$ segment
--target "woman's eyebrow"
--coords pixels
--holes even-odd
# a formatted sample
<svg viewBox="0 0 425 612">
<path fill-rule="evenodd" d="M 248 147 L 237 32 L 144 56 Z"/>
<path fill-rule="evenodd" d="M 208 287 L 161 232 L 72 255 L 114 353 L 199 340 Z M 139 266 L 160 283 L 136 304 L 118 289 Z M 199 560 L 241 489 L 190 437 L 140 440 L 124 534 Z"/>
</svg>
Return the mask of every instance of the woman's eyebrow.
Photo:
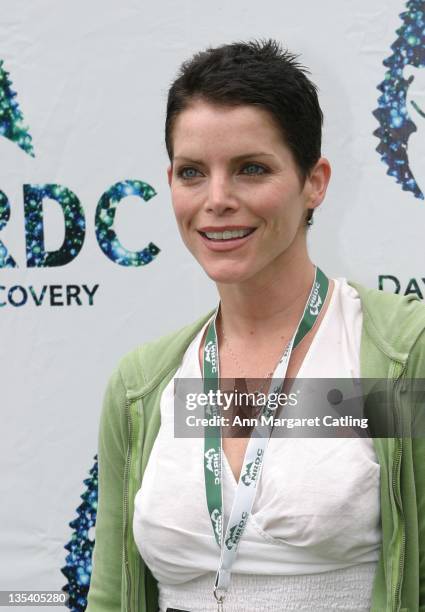
<svg viewBox="0 0 425 612">
<path fill-rule="evenodd" d="M 415 110 L 424 118 L 425 118 L 425 113 L 419 106 L 415 101 L 411 100 L 411 103 Z"/>
<path fill-rule="evenodd" d="M 252 158 L 257 157 L 274 157 L 274 155 L 269 153 L 263 152 L 251 152 L 253 153 L 248 153 L 236 156 L 232 158 L 231 157 L 231 161 L 240 161 L 244 159 Z M 202 164 L 203 162 L 199 160 L 196 160 L 192 158 L 184 156 L 175 156 L 174 159 L 176 161 L 182 161 L 195 163 Z"/>
</svg>

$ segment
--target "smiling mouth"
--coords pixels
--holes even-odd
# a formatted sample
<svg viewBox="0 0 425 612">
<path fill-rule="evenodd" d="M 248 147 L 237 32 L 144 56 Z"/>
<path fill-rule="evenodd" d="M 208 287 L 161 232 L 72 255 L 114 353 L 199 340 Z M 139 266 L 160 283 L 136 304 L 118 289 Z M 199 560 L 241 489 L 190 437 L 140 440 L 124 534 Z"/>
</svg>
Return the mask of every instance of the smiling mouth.
<svg viewBox="0 0 425 612">
<path fill-rule="evenodd" d="M 222 232 L 218 232 L 210 231 L 206 232 L 198 231 L 201 235 L 212 241 L 221 241 L 242 239 L 254 232 L 256 228 L 249 228 L 245 229 L 231 230 L 226 230 Z"/>
</svg>

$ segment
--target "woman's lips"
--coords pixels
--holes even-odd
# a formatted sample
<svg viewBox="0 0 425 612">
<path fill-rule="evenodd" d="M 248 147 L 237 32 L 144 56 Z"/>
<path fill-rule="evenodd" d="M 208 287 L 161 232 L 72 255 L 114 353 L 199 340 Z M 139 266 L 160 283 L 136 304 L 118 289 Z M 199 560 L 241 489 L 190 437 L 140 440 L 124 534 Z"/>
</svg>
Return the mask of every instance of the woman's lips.
<svg viewBox="0 0 425 612">
<path fill-rule="evenodd" d="M 208 238 L 204 232 L 198 231 L 200 237 L 204 245 L 209 249 L 213 251 L 224 251 L 233 250 L 242 246 L 254 235 L 256 228 L 250 228 L 252 231 L 247 235 L 243 237 L 231 238 L 226 239 Z"/>
</svg>

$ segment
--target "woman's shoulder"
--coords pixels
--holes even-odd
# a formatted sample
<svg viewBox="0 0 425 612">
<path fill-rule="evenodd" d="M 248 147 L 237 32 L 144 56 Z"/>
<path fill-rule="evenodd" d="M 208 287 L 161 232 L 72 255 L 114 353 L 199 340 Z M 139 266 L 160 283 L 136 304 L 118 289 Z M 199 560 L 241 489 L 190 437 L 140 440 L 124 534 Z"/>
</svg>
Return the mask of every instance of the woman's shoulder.
<svg viewBox="0 0 425 612">
<path fill-rule="evenodd" d="M 378 289 L 372 289 L 352 280 L 347 280 L 347 284 L 351 287 L 356 290 L 360 298 L 363 312 L 377 322 L 384 317 L 388 321 L 395 322 L 399 320 L 406 322 L 406 318 L 417 320 L 419 325 L 425 322 L 425 305 L 421 299 L 415 294 L 402 295 L 388 292 Z"/>
<path fill-rule="evenodd" d="M 129 394 L 138 394 L 146 385 L 150 385 L 155 379 L 163 377 L 171 370 L 179 365 L 186 349 L 202 327 L 215 312 L 212 310 L 195 321 L 156 339 L 139 345 L 124 355 L 119 361 L 116 369 L 120 376 L 126 389 Z"/>
<path fill-rule="evenodd" d="M 398 358 L 403 362 L 403 356 L 409 355 L 414 347 L 419 344 L 425 346 L 425 304 L 415 294 L 403 295 L 388 293 L 381 290 L 368 288 L 359 283 L 349 280 L 348 284 L 356 290 L 360 298 L 363 316 L 363 325 L 366 336 L 385 353 L 394 358 Z"/>
</svg>

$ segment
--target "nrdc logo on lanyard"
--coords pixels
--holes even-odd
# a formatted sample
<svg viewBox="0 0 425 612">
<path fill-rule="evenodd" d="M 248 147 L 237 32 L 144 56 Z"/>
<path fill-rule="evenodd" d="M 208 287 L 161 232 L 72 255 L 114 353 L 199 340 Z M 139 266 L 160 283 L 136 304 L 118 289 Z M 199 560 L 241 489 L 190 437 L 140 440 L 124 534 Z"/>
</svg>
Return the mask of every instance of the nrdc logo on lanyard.
<svg viewBox="0 0 425 612">
<path fill-rule="evenodd" d="M 217 425 L 208 425 L 204 431 L 204 477 L 208 509 L 215 538 L 221 553 L 219 565 L 216 576 L 213 592 L 217 605 L 218 612 L 223 611 L 223 603 L 230 584 L 232 567 L 236 557 L 238 546 L 250 515 L 256 492 L 256 485 L 260 477 L 265 451 L 274 425 L 269 425 L 265 436 L 257 438 L 251 435 L 246 451 L 226 531 L 223 534 L 222 459 L 222 444 L 221 427 Z M 301 318 L 294 336 L 284 349 L 282 357 L 273 373 L 271 393 L 279 393 L 285 380 L 286 374 L 292 351 L 313 327 L 325 302 L 329 285 L 328 279 L 320 269 L 316 267 L 314 281 Z M 219 387 L 219 354 L 216 327 L 216 321 L 220 306 L 218 305 L 213 319 L 208 326 L 203 355 L 203 368 L 204 390 L 206 394 L 217 391 Z M 219 416 L 219 407 L 216 403 L 205 406 L 205 417 Z M 273 414 L 273 410 L 266 403 L 259 416 Z"/>
</svg>

